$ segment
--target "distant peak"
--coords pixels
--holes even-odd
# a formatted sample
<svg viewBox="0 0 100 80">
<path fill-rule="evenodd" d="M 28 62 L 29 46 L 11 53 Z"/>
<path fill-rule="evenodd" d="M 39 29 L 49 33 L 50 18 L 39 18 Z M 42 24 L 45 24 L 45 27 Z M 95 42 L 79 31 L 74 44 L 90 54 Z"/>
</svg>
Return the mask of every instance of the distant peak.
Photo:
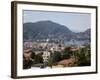
<svg viewBox="0 0 100 80">
<path fill-rule="evenodd" d="M 90 31 L 92 30 L 89 28 L 85 30 L 85 32 Z"/>
<path fill-rule="evenodd" d="M 54 22 L 49 20 L 45 20 L 43 21 L 39 21 L 36 23 L 42 23 L 43 22 L 50 23 L 54 23 Z"/>
</svg>

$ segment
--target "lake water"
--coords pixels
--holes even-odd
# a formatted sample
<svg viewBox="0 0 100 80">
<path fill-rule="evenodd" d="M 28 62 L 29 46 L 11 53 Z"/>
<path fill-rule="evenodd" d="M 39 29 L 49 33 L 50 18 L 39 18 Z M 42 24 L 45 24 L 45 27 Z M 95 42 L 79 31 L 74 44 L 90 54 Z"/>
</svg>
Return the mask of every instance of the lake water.
<svg viewBox="0 0 100 80">
<path fill-rule="evenodd" d="M 64 41 L 65 45 L 75 45 L 80 46 L 86 44 L 90 44 L 90 41 L 88 40 L 71 40 L 69 41 Z"/>
</svg>

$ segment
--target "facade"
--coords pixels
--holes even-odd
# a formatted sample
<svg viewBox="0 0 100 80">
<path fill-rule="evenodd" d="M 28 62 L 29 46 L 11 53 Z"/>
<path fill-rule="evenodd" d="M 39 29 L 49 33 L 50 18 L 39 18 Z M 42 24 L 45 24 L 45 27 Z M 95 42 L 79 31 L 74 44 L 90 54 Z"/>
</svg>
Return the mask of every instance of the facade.
<svg viewBox="0 0 100 80">
<path fill-rule="evenodd" d="M 48 62 L 48 60 L 50 57 L 51 53 L 48 51 L 44 51 L 42 57 L 43 57 L 43 61 L 44 63 Z"/>
</svg>

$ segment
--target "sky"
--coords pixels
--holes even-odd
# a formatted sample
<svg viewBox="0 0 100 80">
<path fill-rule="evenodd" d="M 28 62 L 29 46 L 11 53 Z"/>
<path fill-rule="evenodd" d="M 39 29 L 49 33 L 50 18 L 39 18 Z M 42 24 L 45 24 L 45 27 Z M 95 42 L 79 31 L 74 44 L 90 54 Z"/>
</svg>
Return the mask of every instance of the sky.
<svg viewBox="0 0 100 80">
<path fill-rule="evenodd" d="M 34 22 L 43 21 L 49 20 L 55 22 L 59 24 L 64 25 L 74 32 L 83 32 L 92 26 L 90 26 L 91 24 L 91 14 L 87 13 L 82 13 L 68 12 L 62 12 L 48 11 L 40 11 L 28 10 L 24 10 L 23 13 L 23 22 L 25 23 L 29 22 L 33 22 L 34 24 Z"/>
</svg>

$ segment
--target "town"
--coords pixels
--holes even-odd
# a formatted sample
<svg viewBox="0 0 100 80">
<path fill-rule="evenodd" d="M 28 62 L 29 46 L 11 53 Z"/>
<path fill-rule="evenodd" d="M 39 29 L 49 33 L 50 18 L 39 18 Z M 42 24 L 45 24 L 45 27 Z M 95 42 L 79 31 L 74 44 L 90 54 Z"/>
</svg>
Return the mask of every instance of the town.
<svg viewBox="0 0 100 80">
<path fill-rule="evenodd" d="M 65 45 L 64 41 L 62 40 L 55 40 L 45 39 L 43 40 L 27 41 L 24 42 L 23 47 L 23 69 L 29 69 L 33 67 L 34 69 L 34 67 L 43 68 L 49 67 L 50 68 L 63 67 L 67 67 L 82 66 L 89 66 L 91 65 L 90 60 L 91 59 L 90 55 L 91 57 L 90 52 L 91 52 L 90 48 L 90 44 L 86 44 L 79 46 L 72 44 L 74 45 Z"/>
</svg>

